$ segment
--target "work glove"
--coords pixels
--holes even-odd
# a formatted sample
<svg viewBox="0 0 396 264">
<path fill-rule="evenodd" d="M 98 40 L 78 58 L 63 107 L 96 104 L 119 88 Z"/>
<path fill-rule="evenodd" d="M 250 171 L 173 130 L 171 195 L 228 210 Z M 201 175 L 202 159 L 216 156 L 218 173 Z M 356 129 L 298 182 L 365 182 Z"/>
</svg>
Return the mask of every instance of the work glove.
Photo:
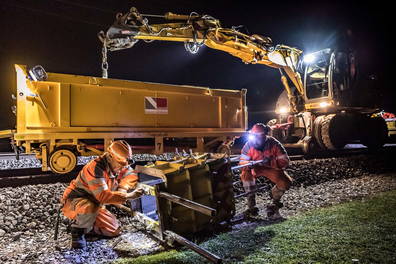
<svg viewBox="0 0 396 264">
<path fill-rule="evenodd" d="M 262 163 L 263 162 L 257 163 L 253 163 L 256 161 L 248 161 L 250 162 L 246 164 L 249 164 L 245 167 L 241 168 L 242 171 L 248 171 L 253 169 L 259 166 L 263 166 Z M 242 163 L 241 165 L 243 165 Z"/>
<path fill-rule="evenodd" d="M 265 158 L 264 158 L 262 162 L 256 164 L 255 166 L 266 167 L 271 167 L 271 162 L 274 158 L 273 156 L 269 156 Z"/>
<path fill-rule="evenodd" d="M 135 189 L 135 190 L 131 192 L 126 195 L 127 200 L 131 200 L 136 199 L 140 197 L 145 193 L 143 188 L 139 188 Z"/>
</svg>

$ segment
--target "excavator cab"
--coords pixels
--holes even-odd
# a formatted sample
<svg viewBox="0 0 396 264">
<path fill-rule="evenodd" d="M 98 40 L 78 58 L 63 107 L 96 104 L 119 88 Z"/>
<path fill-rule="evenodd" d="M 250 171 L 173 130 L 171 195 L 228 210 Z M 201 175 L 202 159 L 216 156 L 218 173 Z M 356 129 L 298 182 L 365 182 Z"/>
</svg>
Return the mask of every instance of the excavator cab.
<svg viewBox="0 0 396 264">
<path fill-rule="evenodd" d="M 304 56 L 303 60 L 304 70 L 303 80 L 304 84 L 305 93 L 305 109 L 320 109 L 326 108 L 334 104 L 333 98 L 332 87 L 332 64 L 331 66 L 332 58 L 332 53 L 330 49 L 327 49 L 319 51 Z"/>
<path fill-rule="evenodd" d="M 350 91 L 356 74 L 354 63 L 353 57 L 343 52 L 338 52 L 328 48 L 304 56 L 303 63 L 303 80 L 305 92 L 305 109 L 322 111 L 330 107 L 343 107 L 351 105 Z"/>
<path fill-rule="evenodd" d="M 304 85 L 306 89 L 306 96 L 308 100 L 329 97 L 329 65 L 330 67 L 329 61 L 329 57 L 328 50 L 323 51 L 317 52 L 313 54 L 308 54 L 311 56 L 306 57 L 308 61 L 311 60 L 312 62 L 308 64 L 305 69 L 304 76 Z"/>
</svg>

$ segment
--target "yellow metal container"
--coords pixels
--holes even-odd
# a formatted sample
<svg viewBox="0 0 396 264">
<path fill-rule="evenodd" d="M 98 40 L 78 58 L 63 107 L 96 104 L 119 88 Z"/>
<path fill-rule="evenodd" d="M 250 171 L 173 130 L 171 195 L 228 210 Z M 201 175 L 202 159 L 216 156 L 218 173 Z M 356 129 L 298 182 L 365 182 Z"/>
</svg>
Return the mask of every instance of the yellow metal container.
<svg viewBox="0 0 396 264">
<path fill-rule="evenodd" d="M 212 194 L 213 194 L 211 178 L 211 174 L 209 168 L 206 164 L 205 160 L 201 159 L 189 159 L 185 161 L 181 161 L 182 164 L 184 164 L 184 168 L 188 171 L 190 180 L 190 186 L 192 193 L 192 200 L 200 204 L 210 207 L 214 207 Z M 194 212 L 195 216 L 194 228 L 193 227 L 194 232 L 200 231 L 207 228 L 211 221 L 211 217 L 198 212 Z"/>
<path fill-rule="evenodd" d="M 33 81 L 29 79 L 26 66 L 15 65 L 17 76 L 17 119 L 16 130 L 11 132 L 15 145 L 25 147 L 26 153 L 34 153 L 42 162 L 43 170 L 51 169 L 58 173 L 66 173 L 75 167 L 76 155 L 98 155 L 115 139 L 131 139 L 131 145 L 135 144 L 134 139 L 153 139 L 149 146 L 135 147 L 134 152 L 154 153 L 158 154 L 175 149 L 173 143 L 186 139 L 193 140 L 192 151 L 213 152 L 222 144 L 229 144 L 234 138 L 242 135 L 247 127 L 246 90 L 226 90 L 180 85 L 174 85 L 122 80 L 54 73 L 48 73 L 46 81 Z"/>
<path fill-rule="evenodd" d="M 133 129 L 133 131 L 145 131 L 157 128 L 166 129 L 176 128 L 186 130 L 211 128 L 212 129 L 232 130 L 245 129 L 245 108 L 243 92 L 234 90 L 224 90 L 178 85 L 173 85 L 99 78 L 64 74 L 48 73 L 47 81 L 31 81 L 27 79 L 26 68 L 17 64 L 17 86 L 18 94 L 17 98 L 18 120 L 17 133 L 21 135 L 25 133 L 33 133 L 49 131 L 65 132 L 126 131 Z"/>
<path fill-rule="evenodd" d="M 143 196 L 131 204 L 133 214 L 153 235 L 162 240 L 164 239 L 164 232 L 171 231 L 184 236 L 188 236 L 201 231 L 213 231 L 221 223 L 231 220 L 235 213 L 235 207 L 230 163 L 224 154 L 207 154 L 199 156 L 181 157 L 177 160 L 170 162 L 157 161 L 156 164 L 134 167 L 139 177 L 139 183 L 138 188 L 142 188 L 146 191 Z"/>
<path fill-rule="evenodd" d="M 156 162 L 156 166 L 153 167 L 162 171 L 166 177 L 165 191 L 189 200 L 193 200 L 191 184 L 189 171 L 185 169 L 183 164 L 164 162 Z M 166 203 L 162 203 L 160 210 L 162 214 L 165 229 L 172 230 L 180 234 L 183 234 L 195 231 L 195 212 L 192 210 L 180 205 L 167 201 Z"/>
<path fill-rule="evenodd" d="M 223 156 L 218 154 L 214 154 L 211 159 L 207 160 L 207 165 L 211 173 L 211 179 L 213 194 L 213 200 L 214 206 L 213 208 L 217 210 L 217 214 L 213 222 L 218 222 L 227 221 L 231 220 L 235 213 L 235 204 L 233 186 L 233 180 L 231 170 L 231 166 L 227 159 Z"/>
<path fill-rule="evenodd" d="M 212 217 L 170 201 L 163 201 L 159 203 L 158 211 L 160 211 L 163 228 L 167 230 L 171 230 L 179 234 L 187 235 L 204 230 L 210 230 L 218 223 L 232 219 L 235 212 L 234 196 L 232 186 L 232 179 L 228 160 L 223 155 L 213 156 L 210 158 L 195 159 L 191 158 L 172 162 L 165 162 L 157 161 L 155 165 L 150 166 L 150 168 L 161 170 L 165 178 L 165 183 L 160 186 L 159 190 L 167 192 L 192 201 L 211 208 L 216 209 L 217 213 Z"/>
<path fill-rule="evenodd" d="M 393 119 L 387 119 L 386 122 L 388 130 L 388 133 L 389 137 L 395 136 L 396 134 L 396 118 L 391 118 Z"/>
</svg>

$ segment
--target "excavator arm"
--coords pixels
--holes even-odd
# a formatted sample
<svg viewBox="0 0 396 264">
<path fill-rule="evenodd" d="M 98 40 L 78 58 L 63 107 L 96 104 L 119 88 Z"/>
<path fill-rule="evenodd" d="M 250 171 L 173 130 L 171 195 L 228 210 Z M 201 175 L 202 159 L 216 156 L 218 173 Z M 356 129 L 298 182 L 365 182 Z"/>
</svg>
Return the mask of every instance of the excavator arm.
<svg viewBox="0 0 396 264">
<path fill-rule="evenodd" d="M 207 15 L 201 16 L 195 13 L 188 15 L 184 15 L 174 14 L 169 12 L 162 16 L 140 14 L 136 8 L 132 7 L 128 13 L 124 14 L 118 13 L 115 21 L 105 34 L 102 30 L 98 35 L 103 44 L 105 49 L 112 51 L 124 49 L 133 47 L 139 40 L 150 42 L 155 40 L 184 42 L 186 49 L 192 53 L 196 53 L 200 46 L 204 45 L 210 48 L 223 51 L 241 59 L 244 63 L 251 64 L 262 64 L 271 67 L 280 69 L 281 75 L 281 81 L 287 92 L 291 106 L 293 112 L 297 112 L 296 99 L 292 90 L 284 73 L 289 77 L 295 87 L 299 97 L 303 97 L 304 91 L 300 75 L 297 70 L 298 60 L 303 51 L 284 45 L 279 45 L 273 46 L 271 38 L 255 35 L 247 35 L 236 30 L 237 29 L 222 28 L 220 24 L 219 20 Z M 147 17 L 152 16 L 158 17 L 171 23 L 149 24 Z"/>
</svg>

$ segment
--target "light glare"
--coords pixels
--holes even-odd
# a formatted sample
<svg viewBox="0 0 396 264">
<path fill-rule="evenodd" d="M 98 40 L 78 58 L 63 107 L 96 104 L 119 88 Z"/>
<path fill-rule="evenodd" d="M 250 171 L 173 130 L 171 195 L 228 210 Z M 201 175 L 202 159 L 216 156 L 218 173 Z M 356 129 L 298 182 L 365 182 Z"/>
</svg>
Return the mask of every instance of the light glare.
<svg viewBox="0 0 396 264">
<path fill-rule="evenodd" d="M 316 57 L 312 54 L 308 54 L 306 55 L 305 55 L 303 59 L 305 63 L 311 63 L 315 61 L 316 59 Z"/>
<path fill-rule="evenodd" d="M 331 104 L 328 102 L 322 102 L 318 105 L 323 108 L 328 106 Z"/>
<path fill-rule="evenodd" d="M 287 107 L 282 107 L 279 109 L 279 113 L 282 114 L 288 113 L 288 111 L 289 111 Z"/>
</svg>

